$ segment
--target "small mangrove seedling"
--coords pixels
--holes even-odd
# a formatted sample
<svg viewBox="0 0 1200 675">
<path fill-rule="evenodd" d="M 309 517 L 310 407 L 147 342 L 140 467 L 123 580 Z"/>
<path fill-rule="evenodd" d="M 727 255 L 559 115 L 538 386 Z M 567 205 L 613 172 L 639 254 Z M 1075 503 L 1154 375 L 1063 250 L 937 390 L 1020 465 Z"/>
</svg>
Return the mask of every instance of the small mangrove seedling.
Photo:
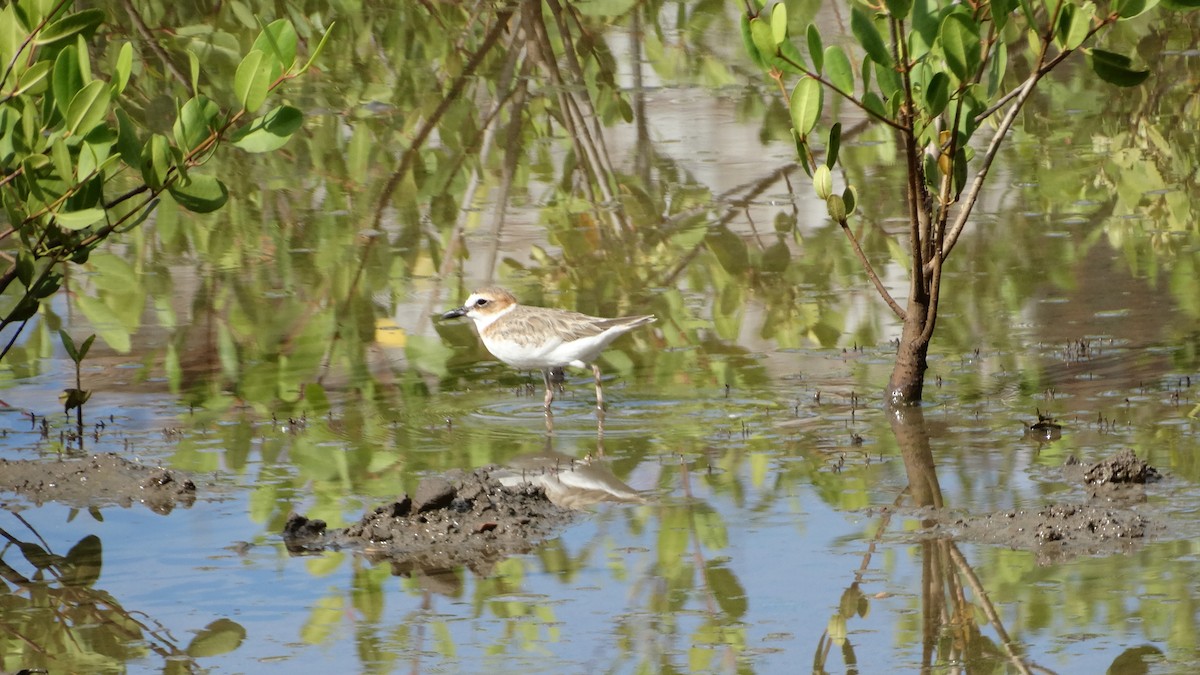
<svg viewBox="0 0 1200 675">
<path fill-rule="evenodd" d="M 69 334 L 65 331 L 60 329 L 59 334 L 64 347 L 75 366 L 75 388 L 66 388 L 59 398 L 64 403 L 64 413 L 69 416 L 71 410 L 75 408 L 77 416 L 77 428 L 82 439 L 83 422 L 82 413 L 83 405 L 90 399 L 91 392 L 82 389 L 81 380 L 81 365 L 95 339 L 95 334 L 88 336 L 78 348 Z"/>
</svg>

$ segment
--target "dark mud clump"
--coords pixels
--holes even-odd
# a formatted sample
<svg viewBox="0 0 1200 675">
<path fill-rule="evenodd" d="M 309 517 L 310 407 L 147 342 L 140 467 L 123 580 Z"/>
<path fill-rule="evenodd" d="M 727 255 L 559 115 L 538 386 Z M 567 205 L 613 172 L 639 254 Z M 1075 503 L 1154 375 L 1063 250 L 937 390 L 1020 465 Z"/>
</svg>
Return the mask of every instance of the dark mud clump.
<svg viewBox="0 0 1200 675">
<path fill-rule="evenodd" d="M 166 514 L 177 506 L 190 507 L 196 499 L 196 485 L 190 478 L 176 471 L 135 463 L 108 452 L 84 458 L 61 459 L 49 461 L 0 459 L 0 491 L 15 493 L 35 505 L 54 502 L 80 507 L 115 505 L 127 507 L 141 502 L 156 512 Z"/>
<path fill-rule="evenodd" d="M 491 565 L 509 555 L 527 552 L 571 521 L 574 513 L 549 501 L 543 488 L 526 482 L 501 481 L 493 471 L 510 477 L 511 471 L 490 467 L 467 471 L 454 471 L 442 476 L 425 478 L 412 495 L 381 506 L 368 513 L 357 523 L 341 529 L 327 529 L 324 522 L 292 513 L 282 532 L 286 544 L 293 553 L 315 552 L 328 548 L 357 548 L 373 558 L 390 560 L 400 575 L 418 571 L 426 573 L 464 565 L 481 574 L 486 574 Z"/>
<path fill-rule="evenodd" d="M 1108 459 L 1097 463 L 1091 466 L 1084 472 L 1083 479 L 1089 485 L 1097 486 L 1110 485 L 1143 484 L 1157 481 L 1161 479 L 1160 473 L 1146 462 L 1137 458 L 1133 451 L 1127 449 Z"/>
<path fill-rule="evenodd" d="M 1110 458 L 1083 468 L 1071 458 L 1063 468 L 1068 478 L 1081 483 L 1089 490 L 1086 503 L 1054 503 L 1039 509 L 1013 509 L 977 516 L 966 516 L 943 524 L 962 539 L 1035 551 L 1041 563 L 1055 562 L 1080 555 L 1103 555 L 1128 552 L 1137 548 L 1149 537 L 1165 532 L 1165 526 L 1140 511 L 1130 507 L 1145 500 L 1144 484 L 1161 479 L 1159 472 L 1127 449 Z"/>
</svg>

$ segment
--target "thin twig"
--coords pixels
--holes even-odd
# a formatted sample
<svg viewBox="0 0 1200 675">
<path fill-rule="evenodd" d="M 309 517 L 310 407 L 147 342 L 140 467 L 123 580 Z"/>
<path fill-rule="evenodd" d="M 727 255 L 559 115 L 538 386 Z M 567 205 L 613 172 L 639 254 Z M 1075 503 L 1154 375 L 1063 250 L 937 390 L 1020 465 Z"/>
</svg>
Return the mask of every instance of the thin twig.
<svg viewBox="0 0 1200 675">
<path fill-rule="evenodd" d="M 898 318 L 902 321 L 906 320 L 907 314 L 903 308 L 898 304 L 884 286 L 864 252 L 857 238 L 853 233 L 846 220 L 842 219 L 839 224 L 851 243 L 853 250 L 877 291 Z"/>
<path fill-rule="evenodd" d="M 957 547 L 951 542 L 949 548 L 950 557 L 975 594 L 978 605 L 982 610 L 995 630 L 1008 657 L 1018 671 L 1027 675 L 1031 675 L 1031 669 L 1014 650 L 1012 640 L 1005 629 L 1001 618 L 997 612 L 976 574 Z"/>
</svg>

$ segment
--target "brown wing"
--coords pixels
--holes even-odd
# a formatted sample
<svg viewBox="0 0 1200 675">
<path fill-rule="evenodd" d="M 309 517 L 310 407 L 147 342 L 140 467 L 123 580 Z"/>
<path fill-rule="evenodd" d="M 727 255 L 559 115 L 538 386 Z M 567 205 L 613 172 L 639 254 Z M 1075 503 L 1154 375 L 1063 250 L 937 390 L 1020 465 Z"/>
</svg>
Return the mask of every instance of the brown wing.
<svg viewBox="0 0 1200 675">
<path fill-rule="evenodd" d="M 598 335 L 614 327 L 626 326 L 630 329 L 653 321 L 655 317 L 647 316 L 612 318 L 600 318 L 565 310 L 548 310 L 541 308 L 531 312 L 529 307 L 519 306 L 506 317 L 504 332 L 509 339 L 514 339 L 521 343 L 531 343 L 535 340 L 521 340 L 522 336 L 544 335 L 548 333 L 556 334 L 568 341 Z"/>
</svg>

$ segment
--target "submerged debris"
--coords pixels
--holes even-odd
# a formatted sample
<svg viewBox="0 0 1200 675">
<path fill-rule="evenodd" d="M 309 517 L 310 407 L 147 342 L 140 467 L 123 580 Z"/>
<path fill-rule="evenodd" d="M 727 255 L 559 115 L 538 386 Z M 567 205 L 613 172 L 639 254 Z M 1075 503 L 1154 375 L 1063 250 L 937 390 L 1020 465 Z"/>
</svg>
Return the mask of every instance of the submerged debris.
<svg viewBox="0 0 1200 675">
<path fill-rule="evenodd" d="M 1037 422 L 1030 424 L 1031 423 L 1021 422 L 1025 427 L 1025 436 L 1028 438 L 1033 438 L 1044 441 L 1052 441 L 1061 438 L 1062 425 L 1054 418 L 1047 414 L 1043 414 L 1040 409 L 1036 410 Z"/>
</svg>

